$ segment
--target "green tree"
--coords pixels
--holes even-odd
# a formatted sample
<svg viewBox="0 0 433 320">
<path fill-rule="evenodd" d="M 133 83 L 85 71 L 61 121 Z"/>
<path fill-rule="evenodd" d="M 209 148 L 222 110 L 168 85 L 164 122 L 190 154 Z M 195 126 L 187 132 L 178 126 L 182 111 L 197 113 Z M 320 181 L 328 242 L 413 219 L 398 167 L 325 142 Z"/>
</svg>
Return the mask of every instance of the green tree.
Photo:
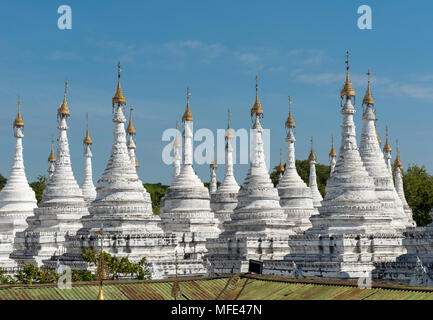
<svg viewBox="0 0 433 320">
<path fill-rule="evenodd" d="M 404 191 L 406 199 L 413 212 L 413 217 L 418 226 L 424 226 L 431 222 L 432 220 L 429 214 L 430 211 L 433 207 L 433 176 L 428 174 L 424 166 L 413 165 L 408 167 L 407 171 L 403 172 Z"/>
<path fill-rule="evenodd" d="M 7 180 L 1 173 L 0 175 L 0 190 L 6 185 L 7 181 Z"/>
<path fill-rule="evenodd" d="M 48 180 L 48 178 L 47 177 L 43 175 L 39 175 L 36 180 L 30 183 L 30 187 L 32 188 L 35 193 L 38 203 L 41 201 L 43 192 L 47 184 Z"/>
<path fill-rule="evenodd" d="M 155 184 L 148 183 L 144 183 L 143 185 L 149 193 L 151 197 L 152 205 L 152 209 L 154 214 L 159 214 L 160 210 L 160 207 L 161 199 L 165 194 L 166 190 L 168 187 L 167 185 L 163 185 L 160 183 L 153 183 Z"/>
</svg>

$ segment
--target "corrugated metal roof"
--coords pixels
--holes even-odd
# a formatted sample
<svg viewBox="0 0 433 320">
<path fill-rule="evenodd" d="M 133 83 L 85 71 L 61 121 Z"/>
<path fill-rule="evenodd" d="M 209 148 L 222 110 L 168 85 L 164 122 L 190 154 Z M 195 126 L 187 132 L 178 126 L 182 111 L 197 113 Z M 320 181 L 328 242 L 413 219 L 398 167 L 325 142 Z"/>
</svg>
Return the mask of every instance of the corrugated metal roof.
<svg viewBox="0 0 433 320">
<path fill-rule="evenodd" d="M 433 288 L 418 288 L 403 286 L 395 286 L 387 284 L 374 284 L 372 289 L 359 289 L 355 283 L 346 281 L 328 281 L 324 280 L 292 279 L 264 276 L 242 275 L 238 278 L 223 277 L 211 278 L 195 278 L 179 279 L 179 283 L 182 294 L 182 299 L 193 300 L 213 300 L 217 298 L 223 300 L 231 300 L 235 299 L 250 300 L 344 300 L 378 299 L 383 300 L 409 300 L 413 299 L 420 300 L 433 300 Z M 71 289 L 60 289 L 55 285 L 27 285 L 0 286 L 0 300 L 95 300 L 98 295 L 99 283 L 95 282 L 87 283 L 74 283 Z M 172 300 L 171 291 L 173 283 L 173 279 L 168 280 L 144 281 L 125 280 L 121 281 L 107 281 L 104 285 L 104 296 L 106 300 Z"/>
</svg>

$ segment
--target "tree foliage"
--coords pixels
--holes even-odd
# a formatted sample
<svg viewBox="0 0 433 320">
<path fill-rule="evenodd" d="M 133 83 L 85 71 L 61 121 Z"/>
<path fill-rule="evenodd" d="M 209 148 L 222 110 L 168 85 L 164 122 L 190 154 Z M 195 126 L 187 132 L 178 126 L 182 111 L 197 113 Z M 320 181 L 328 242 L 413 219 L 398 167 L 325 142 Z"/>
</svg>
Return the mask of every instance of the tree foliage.
<svg viewBox="0 0 433 320">
<path fill-rule="evenodd" d="M 428 174 L 424 166 L 413 165 L 408 167 L 407 171 L 403 172 L 404 191 L 406 199 L 413 212 L 413 217 L 418 226 L 424 226 L 431 222 L 432 220 L 429 213 L 433 207 L 433 176 Z"/>
<path fill-rule="evenodd" d="M 3 189 L 3 188 L 6 184 L 7 183 L 7 179 L 1 174 L 0 175 L 0 190 Z"/>
<path fill-rule="evenodd" d="M 149 193 L 151 197 L 152 205 L 152 209 L 154 214 L 159 214 L 160 210 L 160 205 L 161 199 L 165 194 L 166 190 L 168 187 L 167 185 L 163 185 L 160 183 L 153 183 L 155 184 L 148 183 L 144 183 L 143 185 Z"/>
<path fill-rule="evenodd" d="M 39 175 L 36 180 L 30 183 L 30 187 L 32 188 L 35 193 L 36 198 L 38 203 L 41 201 L 43 192 L 47 184 L 48 180 L 48 178 L 47 177 L 43 175 Z"/>
<path fill-rule="evenodd" d="M 136 279 L 141 280 L 146 280 L 151 279 L 151 274 L 147 267 L 146 258 L 144 257 L 137 263 L 130 262 L 128 258 L 124 257 L 120 258 L 112 255 L 104 251 L 103 253 L 103 258 L 106 264 L 109 278 L 114 280 L 123 277 L 127 277 Z M 95 251 L 90 247 L 86 247 L 86 252 L 81 254 L 84 261 L 96 267 L 101 253 Z"/>
</svg>

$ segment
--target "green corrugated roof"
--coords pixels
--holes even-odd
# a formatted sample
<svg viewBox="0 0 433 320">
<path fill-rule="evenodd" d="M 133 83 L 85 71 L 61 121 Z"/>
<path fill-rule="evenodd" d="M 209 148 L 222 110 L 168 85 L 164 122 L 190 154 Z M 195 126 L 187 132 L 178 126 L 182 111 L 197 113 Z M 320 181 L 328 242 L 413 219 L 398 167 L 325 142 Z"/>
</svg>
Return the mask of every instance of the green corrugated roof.
<svg viewBox="0 0 433 320">
<path fill-rule="evenodd" d="M 355 283 L 346 281 L 302 280 L 265 276 L 242 275 L 235 280 L 228 277 L 208 278 L 194 278 L 180 279 L 179 282 L 182 294 L 182 299 L 195 300 L 212 300 L 218 297 L 222 300 L 230 300 L 235 299 L 248 300 L 252 299 L 259 300 L 360 300 L 365 299 L 372 300 L 433 300 L 433 288 L 420 288 L 383 284 L 374 284 L 372 289 L 359 289 Z M 95 300 L 98 294 L 99 285 L 96 281 L 88 283 L 74 283 L 71 289 L 59 289 L 56 285 L 6 286 L 0 286 L 0 300 Z M 172 299 L 171 294 L 173 279 L 169 280 L 141 281 L 126 280 L 122 281 L 107 281 L 104 285 L 104 296 L 106 300 L 157 300 Z"/>
</svg>

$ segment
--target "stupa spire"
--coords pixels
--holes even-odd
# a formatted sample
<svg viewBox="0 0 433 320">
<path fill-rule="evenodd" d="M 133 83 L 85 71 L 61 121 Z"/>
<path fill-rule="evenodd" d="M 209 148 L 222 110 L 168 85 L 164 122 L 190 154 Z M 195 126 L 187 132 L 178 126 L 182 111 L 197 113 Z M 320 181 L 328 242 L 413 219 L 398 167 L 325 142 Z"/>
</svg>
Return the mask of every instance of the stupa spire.
<svg viewBox="0 0 433 320">
<path fill-rule="evenodd" d="M 88 120 L 88 114 L 86 114 L 86 134 L 84 140 L 83 138 L 84 152 L 85 163 L 84 172 L 84 179 L 83 183 L 81 187 L 85 201 L 88 203 L 92 202 L 96 197 L 96 190 L 93 182 L 92 171 L 92 157 L 91 146 L 93 143 L 89 133 Z"/>
<path fill-rule="evenodd" d="M 334 171 L 336 163 L 336 159 L 337 155 L 334 145 L 334 139 L 332 134 L 331 139 L 331 149 L 329 154 L 330 170 L 330 175 L 332 175 Z"/>
<path fill-rule="evenodd" d="M 33 216 L 33 209 L 37 207 L 36 202 L 35 194 L 29 185 L 26 177 L 24 165 L 22 140 L 24 136 L 24 122 L 20 111 L 21 99 L 18 97 L 18 113 L 13 125 L 13 135 L 16 139 L 15 150 L 12 167 L 6 184 L 0 192 L 0 228 L 2 236 L 2 244 L 0 252 L 0 268 L 16 267 L 15 262 L 9 258 L 9 254 L 12 252 L 14 239 L 15 234 L 24 230 L 27 226 L 26 218 Z"/>
<path fill-rule="evenodd" d="M 400 153 L 398 143 L 398 139 L 396 142 L 396 158 L 394 164 L 395 170 L 394 174 L 395 178 L 395 189 L 401 201 L 408 220 L 412 227 L 417 225 L 413 219 L 413 215 L 412 210 L 409 206 L 405 197 L 404 189 L 403 176 L 402 177 L 403 171 L 403 167 L 402 163 L 400 159 Z"/>
<path fill-rule="evenodd" d="M 64 95 L 63 100 L 60 107 L 59 107 L 57 111 L 57 115 L 59 119 L 65 118 L 69 118 L 70 116 L 70 110 L 68 106 L 66 98 L 68 85 L 68 81 L 66 80 L 65 79 L 65 84 Z"/>
<path fill-rule="evenodd" d="M 211 173 L 209 187 L 210 194 L 212 194 L 216 192 L 217 190 L 217 183 L 216 174 L 217 164 L 215 158 L 215 152 L 214 150 L 213 156 L 213 160 L 211 164 L 210 165 L 210 169 Z"/>
<path fill-rule="evenodd" d="M 280 149 L 280 161 L 278 167 L 277 165 L 277 169 L 278 179 L 280 180 L 282 177 L 284 173 L 285 169 L 283 164 L 282 163 L 282 149 Z"/>
<path fill-rule="evenodd" d="M 129 122 L 126 131 L 128 141 L 127 143 L 130 159 L 134 167 L 138 167 L 138 161 L 136 157 L 136 147 L 135 140 L 134 138 L 136 134 L 136 130 L 133 124 L 132 115 L 133 108 L 131 105 L 130 109 L 130 113 Z"/>
<path fill-rule="evenodd" d="M 254 115 L 255 116 L 261 118 L 259 117 L 263 117 L 263 109 L 260 102 L 258 95 L 258 78 L 257 76 L 255 77 L 256 83 L 255 87 L 256 91 L 255 100 L 253 105 L 251 109 L 251 119 L 253 120 Z"/>
<path fill-rule="evenodd" d="M 52 135 L 51 142 L 51 150 L 48 159 L 48 161 L 50 164 L 48 171 L 49 175 L 49 179 L 51 178 L 55 170 L 55 165 L 56 159 L 54 151 L 54 138 Z"/>
<path fill-rule="evenodd" d="M 121 87 L 120 80 L 120 75 L 122 71 L 120 65 L 120 60 L 117 65 L 118 71 L 118 80 L 116 90 L 112 99 L 113 110 L 114 112 L 114 107 L 115 105 L 119 106 L 126 105 L 126 100 Z"/>
<path fill-rule="evenodd" d="M 388 128 L 386 125 L 386 140 L 384 148 L 383 148 L 385 160 L 389 173 L 392 174 L 391 155 L 392 148 L 391 147 L 389 143 L 389 135 Z"/>
<path fill-rule="evenodd" d="M 346 66 L 346 79 L 342 89 L 340 93 L 340 96 L 343 102 L 343 98 L 350 99 L 353 97 L 355 97 L 355 92 L 349 79 L 349 58 L 350 54 L 348 50 L 346 53 L 346 58 L 345 62 Z"/>
<path fill-rule="evenodd" d="M 189 88 L 187 88 L 187 102 L 186 109 L 183 115 L 182 120 L 183 122 L 188 121 L 193 121 L 193 116 L 190 109 L 189 101 L 191 94 L 189 90 Z"/>
<path fill-rule="evenodd" d="M 181 161 L 180 154 L 180 149 L 182 146 L 182 145 L 179 140 L 178 135 L 178 123 L 176 120 L 176 134 L 175 138 L 173 142 L 173 180 L 178 174 L 179 176 L 181 166 L 180 165 L 180 159 Z"/>
<path fill-rule="evenodd" d="M 308 160 L 309 160 L 310 164 L 309 184 L 312 194 L 314 207 L 318 208 L 319 207 L 321 206 L 321 202 L 323 199 L 318 188 L 317 183 L 316 166 L 315 168 L 317 157 L 314 151 L 313 144 L 313 137 L 311 137 L 311 148 Z"/>
</svg>

